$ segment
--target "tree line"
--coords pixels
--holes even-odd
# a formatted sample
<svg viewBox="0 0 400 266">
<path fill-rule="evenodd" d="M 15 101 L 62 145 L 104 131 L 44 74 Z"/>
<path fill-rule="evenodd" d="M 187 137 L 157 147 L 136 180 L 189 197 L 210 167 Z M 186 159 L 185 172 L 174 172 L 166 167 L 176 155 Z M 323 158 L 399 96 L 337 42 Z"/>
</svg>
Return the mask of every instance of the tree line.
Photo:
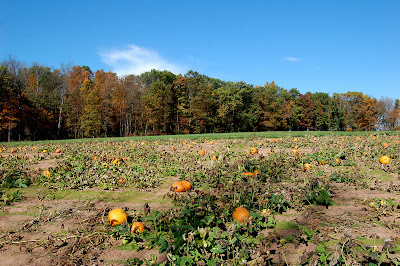
<svg viewBox="0 0 400 266">
<path fill-rule="evenodd" d="M 400 129 L 399 119 L 400 99 L 383 98 L 379 100 L 359 92 L 335 93 L 301 93 L 295 88 L 287 90 L 276 85 L 274 81 L 268 82 L 263 86 L 256 86 L 242 82 L 224 81 L 191 71 L 183 75 L 176 75 L 168 71 L 151 70 L 140 75 L 130 75 L 119 77 L 114 73 L 100 70 L 93 73 L 89 66 L 62 66 L 56 69 L 37 64 L 27 67 L 21 62 L 11 58 L 2 62 L 0 68 L 0 141 L 120 136 L 167 134 L 179 134 L 221 132 L 236 132 L 304 130 L 393 130 Z"/>
</svg>

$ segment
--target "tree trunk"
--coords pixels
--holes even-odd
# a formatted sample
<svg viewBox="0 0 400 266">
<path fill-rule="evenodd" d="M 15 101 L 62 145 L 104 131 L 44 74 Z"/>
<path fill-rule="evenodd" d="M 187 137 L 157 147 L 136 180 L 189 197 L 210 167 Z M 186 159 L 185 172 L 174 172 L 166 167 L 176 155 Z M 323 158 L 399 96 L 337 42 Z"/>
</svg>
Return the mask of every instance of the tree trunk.
<svg viewBox="0 0 400 266">
<path fill-rule="evenodd" d="M 58 121 L 57 130 L 57 138 L 61 137 L 60 136 L 61 127 L 62 119 L 62 113 L 64 101 L 64 97 L 62 97 L 60 108 Z"/>
<path fill-rule="evenodd" d="M 11 122 L 9 119 L 8 128 L 8 142 L 12 141 L 11 140 Z"/>
</svg>

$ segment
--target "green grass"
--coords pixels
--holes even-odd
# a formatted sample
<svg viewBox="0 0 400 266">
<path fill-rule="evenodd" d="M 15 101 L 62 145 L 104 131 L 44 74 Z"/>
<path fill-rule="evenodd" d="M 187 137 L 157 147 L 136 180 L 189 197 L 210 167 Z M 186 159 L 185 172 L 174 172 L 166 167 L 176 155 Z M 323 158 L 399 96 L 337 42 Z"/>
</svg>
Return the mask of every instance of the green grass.
<svg viewBox="0 0 400 266">
<path fill-rule="evenodd" d="M 36 186 L 23 189 L 19 189 L 24 197 L 44 197 L 44 199 L 57 200 L 55 199 L 72 200 L 95 201 L 99 200 L 107 202 L 112 202 L 117 203 L 121 202 L 140 203 L 145 203 L 150 201 L 153 203 L 165 203 L 166 199 L 161 196 L 155 196 L 148 192 L 143 192 L 132 190 L 119 190 L 109 191 L 98 189 L 76 190 L 49 190 L 46 188 L 40 186 Z M 12 191 L 16 189 L 9 189 Z"/>
<path fill-rule="evenodd" d="M 278 230 L 286 230 L 297 229 L 298 227 L 298 226 L 295 222 L 291 221 L 283 221 L 279 222 L 279 220 L 276 224 L 275 229 Z"/>
<path fill-rule="evenodd" d="M 355 131 L 351 132 L 343 131 L 274 131 L 266 131 L 264 132 L 244 132 L 222 133 L 191 134 L 177 135 L 140 136 L 126 137 L 91 138 L 72 139 L 54 140 L 29 141 L 7 142 L 0 142 L 0 145 L 11 145 L 15 146 L 24 145 L 34 145 L 44 143 L 48 144 L 49 143 L 59 144 L 68 143 L 77 143 L 100 142 L 106 142 L 111 141 L 115 142 L 122 141 L 131 141 L 129 140 L 137 141 L 144 140 L 151 141 L 171 139 L 188 139 L 192 140 L 201 139 L 242 139 L 256 137 L 274 138 L 293 137 L 299 137 L 312 136 L 316 137 L 331 136 L 369 136 L 369 134 L 380 135 L 398 135 L 399 131 Z"/>
<path fill-rule="evenodd" d="M 380 179 L 381 181 L 386 182 L 387 182 L 393 179 L 394 177 L 395 176 L 391 174 L 381 170 L 377 169 L 370 171 L 370 175 L 374 176 Z"/>
<path fill-rule="evenodd" d="M 364 245 L 376 246 L 377 245 L 383 245 L 384 243 L 384 239 L 378 238 L 379 239 L 370 238 L 360 237 L 355 238 L 359 241 Z"/>
</svg>

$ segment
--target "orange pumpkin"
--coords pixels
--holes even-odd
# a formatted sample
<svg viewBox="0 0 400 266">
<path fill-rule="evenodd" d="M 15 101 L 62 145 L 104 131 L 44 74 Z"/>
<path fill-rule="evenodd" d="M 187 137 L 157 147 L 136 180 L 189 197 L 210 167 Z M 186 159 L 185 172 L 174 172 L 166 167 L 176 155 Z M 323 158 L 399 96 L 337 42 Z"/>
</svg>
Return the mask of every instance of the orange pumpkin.
<svg viewBox="0 0 400 266">
<path fill-rule="evenodd" d="M 172 186 L 173 190 L 176 192 L 183 192 L 187 191 L 191 189 L 191 184 L 187 181 L 179 181 L 175 183 Z"/>
<path fill-rule="evenodd" d="M 308 163 L 306 163 L 305 162 L 304 167 L 305 172 L 307 170 L 311 170 L 312 165 Z"/>
<path fill-rule="evenodd" d="M 54 152 L 59 153 L 62 151 L 60 149 L 55 149 L 57 150 Z"/>
<path fill-rule="evenodd" d="M 214 155 L 210 158 L 213 160 L 217 160 L 218 159 L 217 156 Z"/>
<path fill-rule="evenodd" d="M 117 164 L 119 162 L 119 158 L 115 158 L 112 162 L 112 164 Z"/>
<path fill-rule="evenodd" d="M 127 214 L 120 208 L 116 209 L 114 209 L 109 212 L 108 217 L 110 221 L 111 226 L 119 225 L 127 220 Z"/>
<path fill-rule="evenodd" d="M 246 172 L 242 173 L 243 176 L 247 178 L 254 178 L 255 174 L 256 173 L 249 172 Z"/>
<path fill-rule="evenodd" d="M 236 208 L 232 215 L 233 219 L 241 223 L 246 222 L 244 223 L 248 223 L 248 219 L 250 215 L 249 211 L 245 208 L 243 207 L 239 207 L 237 208 Z"/>
<path fill-rule="evenodd" d="M 391 160 L 388 156 L 382 156 L 380 159 L 380 163 L 385 164 L 389 164 Z"/>
<path fill-rule="evenodd" d="M 252 147 L 251 149 L 250 147 L 250 152 L 253 154 L 258 154 L 258 149 L 254 147 Z"/>
<path fill-rule="evenodd" d="M 383 143 L 383 147 L 386 148 L 389 146 L 388 143 Z"/>
<path fill-rule="evenodd" d="M 139 233 L 143 232 L 145 229 L 145 227 L 143 223 L 139 222 L 135 222 L 132 224 L 131 231 L 132 234 Z"/>
<path fill-rule="evenodd" d="M 208 142 L 212 145 L 214 144 L 214 141 L 212 141 Z"/>
<path fill-rule="evenodd" d="M 202 149 L 201 148 L 200 155 L 204 156 L 205 155 L 205 151 L 206 150 Z"/>
</svg>

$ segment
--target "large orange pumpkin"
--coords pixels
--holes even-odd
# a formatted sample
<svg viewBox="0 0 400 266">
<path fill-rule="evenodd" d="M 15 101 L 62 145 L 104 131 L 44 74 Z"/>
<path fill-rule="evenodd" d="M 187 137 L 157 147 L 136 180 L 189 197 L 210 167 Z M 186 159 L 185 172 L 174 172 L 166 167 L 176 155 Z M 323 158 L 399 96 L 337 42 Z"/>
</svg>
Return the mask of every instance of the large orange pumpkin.
<svg viewBox="0 0 400 266">
<path fill-rule="evenodd" d="M 143 232 L 145 229 L 145 227 L 143 223 L 139 222 L 135 222 L 132 224 L 131 231 L 132 234 L 139 233 Z"/>
<path fill-rule="evenodd" d="M 242 223 L 243 222 L 248 223 L 247 219 L 249 218 L 250 214 L 248 210 L 246 208 L 242 207 L 237 207 L 239 208 L 236 208 L 232 215 L 233 219 L 237 221 Z"/>
<path fill-rule="evenodd" d="M 389 164 L 391 160 L 388 156 L 382 156 L 380 159 L 380 163 L 385 164 Z"/>
<path fill-rule="evenodd" d="M 173 188 L 175 192 L 183 192 L 187 191 L 191 189 L 191 184 L 187 181 L 179 181 L 175 183 L 172 185 L 172 189 Z"/>
<path fill-rule="evenodd" d="M 127 220 L 127 214 L 120 208 L 116 209 L 114 209 L 109 212 L 108 217 L 110 221 L 111 226 L 119 225 L 125 221 Z"/>
</svg>

